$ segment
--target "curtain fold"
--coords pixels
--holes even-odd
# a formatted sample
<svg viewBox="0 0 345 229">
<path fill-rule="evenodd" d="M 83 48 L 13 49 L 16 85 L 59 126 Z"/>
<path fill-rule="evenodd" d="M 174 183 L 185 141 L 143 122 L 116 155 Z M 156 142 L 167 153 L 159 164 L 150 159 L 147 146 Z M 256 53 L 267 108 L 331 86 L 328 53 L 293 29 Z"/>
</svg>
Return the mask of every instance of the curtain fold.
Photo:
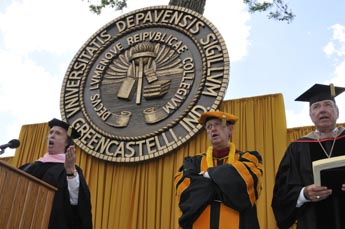
<svg viewBox="0 0 345 229">
<path fill-rule="evenodd" d="M 277 170 L 279 163 L 286 146 L 286 119 L 283 98 L 281 94 L 272 94 L 274 95 L 269 95 L 239 99 L 223 103 L 221 109 L 238 115 L 239 119 L 238 123 L 235 126 L 233 137 L 233 142 L 236 144 L 237 148 L 243 151 L 250 150 L 255 150 L 259 152 L 263 159 L 264 166 L 263 189 L 257 205 L 258 216 L 261 228 L 268 228 L 266 229 L 276 228 L 273 212 L 271 208 L 272 192 L 274 184 L 275 171 Z"/>
<path fill-rule="evenodd" d="M 165 228 L 173 229 L 178 227 L 179 210 L 175 198 L 174 176 L 180 167 L 185 156 L 199 154 L 205 152 L 209 144 L 207 140 L 205 131 L 201 131 L 190 141 L 172 152 L 157 158 L 137 163 L 115 163 L 106 161 L 93 157 L 76 146 L 77 164 L 82 168 L 91 193 L 93 222 L 94 228 L 160 229 Z M 273 213 L 271 209 L 271 203 L 275 172 L 287 145 L 288 139 L 283 97 L 280 93 L 270 95 L 223 101 L 219 109 L 239 116 L 239 120 L 235 126 L 233 141 L 239 150 L 257 150 L 262 155 L 264 163 L 264 174 L 263 189 L 257 206 L 259 219 L 261 227 L 267 229 L 276 228 Z M 16 167 L 22 164 L 36 160 L 46 152 L 47 136 L 49 128 L 47 123 L 24 125 L 21 130 L 19 138 L 22 144 L 16 151 L 15 156 L 6 161 Z"/>
</svg>

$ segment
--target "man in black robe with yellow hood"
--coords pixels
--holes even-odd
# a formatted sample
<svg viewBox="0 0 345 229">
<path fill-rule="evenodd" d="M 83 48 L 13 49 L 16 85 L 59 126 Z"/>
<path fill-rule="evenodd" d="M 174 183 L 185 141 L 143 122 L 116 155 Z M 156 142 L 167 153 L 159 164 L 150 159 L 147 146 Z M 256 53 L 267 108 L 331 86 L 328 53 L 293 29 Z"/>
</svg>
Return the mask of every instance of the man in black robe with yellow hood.
<svg viewBox="0 0 345 229">
<path fill-rule="evenodd" d="M 234 127 L 238 117 L 228 113 L 217 111 L 210 111 L 202 114 L 198 122 L 206 128 L 207 136 L 211 143 L 206 152 L 206 153 L 190 157 L 186 157 L 181 168 L 175 177 L 177 198 L 181 212 L 179 219 L 179 225 L 185 229 L 193 228 L 202 229 L 216 229 L 220 228 L 235 229 L 260 229 L 257 214 L 256 203 L 260 195 L 261 189 L 263 170 L 262 158 L 258 152 L 254 151 L 242 152 L 236 149 L 235 144 L 230 141 Z"/>
<path fill-rule="evenodd" d="M 345 90 L 345 88 L 337 87 L 330 85 L 316 84 L 296 99 L 296 101 L 304 101 L 310 103 L 309 113 L 312 121 L 315 125 L 316 130 L 291 143 L 288 147 L 278 169 L 274 188 L 272 204 L 273 211 L 279 228 L 289 228 L 295 224 L 298 229 L 345 229 L 345 167 L 334 168 L 321 173 L 321 185 L 314 184 L 314 180 L 312 162 L 323 159 L 332 158 L 345 155 L 345 127 L 336 127 L 336 121 L 339 116 L 339 111 L 334 98 Z"/>
<path fill-rule="evenodd" d="M 34 162 L 20 166 L 20 169 L 54 186 L 58 189 L 55 194 L 52 207 L 49 224 L 49 229 L 88 229 L 92 228 L 91 202 L 90 197 L 90 193 L 86 182 L 83 176 L 82 171 L 75 163 L 75 149 L 73 143 L 73 139 L 80 137 L 80 134 L 66 122 L 57 119 L 53 119 L 48 123 L 50 128 L 47 140 L 48 149 L 45 155 Z"/>
</svg>

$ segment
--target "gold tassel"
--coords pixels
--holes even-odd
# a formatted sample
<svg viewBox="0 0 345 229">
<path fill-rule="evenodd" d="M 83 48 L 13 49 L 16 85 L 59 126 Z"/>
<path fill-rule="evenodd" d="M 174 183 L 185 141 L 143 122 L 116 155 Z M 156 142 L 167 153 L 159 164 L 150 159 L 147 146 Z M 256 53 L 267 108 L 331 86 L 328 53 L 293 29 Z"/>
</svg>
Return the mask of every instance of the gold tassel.
<svg viewBox="0 0 345 229">
<path fill-rule="evenodd" d="M 223 115 L 222 118 L 222 128 L 225 128 L 226 126 L 226 115 Z"/>
<path fill-rule="evenodd" d="M 334 84 L 332 82 L 330 85 L 330 90 L 331 96 L 332 98 L 336 96 Z"/>
<path fill-rule="evenodd" d="M 70 138 L 72 135 L 72 128 L 70 125 L 67 131 L 67 134 Z"/>
</svg>

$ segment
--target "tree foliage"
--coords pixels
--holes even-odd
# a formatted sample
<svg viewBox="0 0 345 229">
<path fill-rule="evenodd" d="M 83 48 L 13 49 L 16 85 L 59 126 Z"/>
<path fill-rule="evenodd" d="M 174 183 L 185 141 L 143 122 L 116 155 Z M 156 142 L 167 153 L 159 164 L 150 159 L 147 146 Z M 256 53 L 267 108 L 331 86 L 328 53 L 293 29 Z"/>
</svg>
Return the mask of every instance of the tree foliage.
<svg viewBox="0 0 345 229">
<path fill-rule="evenodd" d="M 290 24 L 295 17 L 295 16 L 286 3 L 282 0 L 271 0 L 270 2 L 254 0 L 243 0 L 244 4 L 248 5 L 248 10 L 250 13 L 261 12 L 268 12 L 268 19 L 274 19 L 280 21 L 285 21 Z M 90 11 L 99 15 L 101 14 L 103 8 L 112 8 L 115 10 L 121 10 L 127 7 L 127 0 L 98 0 L 101 2 L 98 4 L 91 4 L 91 0 L 87 0 L 89 4 Z M 203 14 L 205 8 L 206 0 L 169 0 L 169 5 L 181 6 L 187 8 L 191 9 L 200 13 Z"/>
<path fill-rule="evenodd" d="M 268 18 L 273 19 L 280 21 L 285 21 L 288 23 L 292 22 L 295 16 L 291 10 L 289 8 L 287 4 L 286 4 L 281 0 L 272 0 L 272 2 L 266 2 L 264 1 L 259 3 L 257 0 L 243 0 L 245 4 L 246 4 L 248 5 L 248 9 L 250 13 L 260 12 L 264 12 L 265 11 L 270 10 L 268 13 Z"/>
<path fill-rule="evenodd" d="M 98 15 L 100 15 L 102 11 L 103 8 L 107 8 L 108 7 L 115 9 L 116 10 L 114 11 L 121 10 L 127 7 L 127 0 L 100 0 L 100 3 L 95 5 L 90 3 L 91 1 L 92 0 L 87 0 L 89 4 L 89 7 L 90 11 Z"/>
</svg>

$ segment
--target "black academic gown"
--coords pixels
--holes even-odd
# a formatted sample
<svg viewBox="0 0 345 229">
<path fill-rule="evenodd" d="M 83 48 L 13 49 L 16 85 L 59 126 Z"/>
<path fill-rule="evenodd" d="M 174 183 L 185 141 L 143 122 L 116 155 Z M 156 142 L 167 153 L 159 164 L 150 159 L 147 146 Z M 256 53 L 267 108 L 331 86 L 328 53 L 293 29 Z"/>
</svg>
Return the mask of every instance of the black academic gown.
<svg viewBox="0 0 345 229">
<path fill-rule="evenodd" d="M 66 177 L 66 174 L 63 163 L 45 163 L 37 161 L 36 162 L 20 166 L 19 169 L 23 170 L 32 175 L 58 188 L 55 194 L 49 224 L 49 229 L 87 229 L 92 228 L 92 221 L 91 208 L 90 193 L 84 177 L 80 168 L 76 166 L 79 175 L 80 183 L 78 201 L 78 205 L 74 206 L 70 204 L 70 200 Z"/>
<path fill-rule="evenodd" d="M 297 209 L 296 205 L 298 197 L 302 188 L 314 183 L 312 168 L 312 161 L 327 158 L 317 140 L 305 136 L 289 145 L 281 162 L 276 177 L 272 202 L 272 208 L 279 228 L 288 228 L 297 222 L 297 229 L 323 229 L 325 228 L 340 229 L 345 229 L 345 193 L 339 189 L 333 190 L 333 194 L 327 199 L 317 202 L 307 202 Z M 343 132 L 337 137 L 334 146 L 332 157 L 345 155 L 345 132 L 342 128 Z M 327 152 L 330 152 L 331 146 L 333 142 L 333 138 L 329 138 L 320 140 Z"/>
</svg>

